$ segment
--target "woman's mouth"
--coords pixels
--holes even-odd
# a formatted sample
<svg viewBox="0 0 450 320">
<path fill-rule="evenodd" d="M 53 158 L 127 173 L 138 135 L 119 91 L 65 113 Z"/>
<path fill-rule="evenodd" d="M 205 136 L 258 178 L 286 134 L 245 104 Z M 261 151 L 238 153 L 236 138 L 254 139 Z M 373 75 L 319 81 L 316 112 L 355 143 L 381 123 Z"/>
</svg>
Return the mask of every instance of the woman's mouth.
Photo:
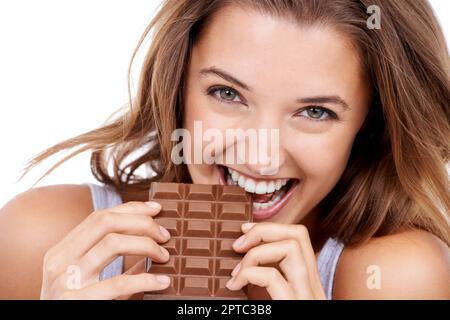
<svg viewBox="0 0 450 320">
<path fill-rule="evenodd" d="M 285 206 L 299 184 L 299 180 L 294 178 L 284 179 L 274 179 L 256 180 L 242 174 L 230 168 L 224 166 L 218 165 L 219 173 L 219 183 L 225 185 L 238 185 L 252 195 L 253 205 L 253 216 L 254 220 L 263 220 L 268 219 L 274 216 Z"/>
</svg>

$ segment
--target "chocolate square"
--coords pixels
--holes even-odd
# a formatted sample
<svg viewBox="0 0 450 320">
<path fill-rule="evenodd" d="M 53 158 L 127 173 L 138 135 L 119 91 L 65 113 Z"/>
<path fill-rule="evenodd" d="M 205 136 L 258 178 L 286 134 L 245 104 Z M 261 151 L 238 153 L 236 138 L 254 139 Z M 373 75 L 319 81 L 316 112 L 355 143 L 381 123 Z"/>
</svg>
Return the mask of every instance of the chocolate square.
<svg viewBox="0 0 450 320">
<path fill-rule="evenodd" d="M 232 269 L 241 261 L 243 255 L 235 252 L 231 247 L 232 243 L 241 235 L 241 223 L 252 222 L 252 198 L 245 190 L 237 186 L 171 183 L 153 182 L 150 189 L 149 200 L 159 202 L 162 207 L 161 211 L 154 219 L 171 233 L 171 240 L 161 245 L 168 250 L 171 256 L 167 263 L 156 263 L 147 258 L 146 263 L 146 270 L 151 273 L 168 275 L 171 279 L 170 287 L 162 291 L 145 292 L 144 299 L 248 299 L 244 290 L 236 291 L 230 291 L 224 286 L 230 278 Z"/>
</svg>

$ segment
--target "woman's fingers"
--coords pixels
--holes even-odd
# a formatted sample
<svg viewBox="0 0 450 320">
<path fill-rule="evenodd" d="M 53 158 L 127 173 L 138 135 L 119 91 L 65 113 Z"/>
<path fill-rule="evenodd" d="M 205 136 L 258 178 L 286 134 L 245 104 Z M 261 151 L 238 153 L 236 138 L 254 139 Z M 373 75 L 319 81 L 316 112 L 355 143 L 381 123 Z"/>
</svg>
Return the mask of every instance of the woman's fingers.
<svg viewBox="0 0 450 320">
<path fill-rule="evenodd" d="M 145 266 L 146 258 L 139 260 L 135 265 L 134 265 L 123 273 L 123 274 L 130 275 L 134 275 L 142 273 L 145 273 Z M 133 294 L 129 294 L 116 298 L 116 300 L 128 300 L 132 295 Z"/>
<path fill-rule="evenodd" d="M 298 224 L 294 225 L 283 224 L 267 222 L 262 222 L 260 223 L 248 223 L 242 225 L 243 236 L 234 243 L 233 248 L 238 252 L 247 252 L 249 249 L 262 243 L 268 243 L 290 239 L 294 239 L 299 243 L 311 280 L 311 285 L 316 295 L 321 295 L 323 291 L 320 280 L 320 276 L 318 272 L 316 258 L 311 242 L 307 228 L 303 225 Z"/>
<path fill-rule="evenodd" d="M 169 254 L 167 250 L 156 243 L 153 239 L 146 237 L 113 233 L 109 233 L 82 257 L 78 265 L 83 272 L 83 276 L 87 278 L 94 276 L 98 276 L 102 269 L 115 259 L 117 256 L 124 255 L 146 256 L 150 257 L 153 261 L 164 263 L 169 259 Z"/>
<path fill-rule="evenodd" d="M 278 263 L 281 270 L 286 278 L 287 282 L 293 287 L 297 298 L 302 299 L 309 299 L 313 298 L 310 282 L 309 275 L 304 258 L 300 249 L 298 242 L 292 239 L 280 241 L 269 243 L 254 247 L 248 251 L 239 264 L 232 272 L 232 276 L 237 277 L 239 273 L 251 267 L 269 264 Z"/>
<path fill-rule="evenodd" d="M 159 242 L 165 242 L 171 237 L 167 230 L 157 224 L 152 217 L 159 213 L 159 206 L 151 207 L 141 202 L 130 202 L 105 210 L 93 213 L 76 227 L 60 242 L 49 250 L 46 255 L 44 260 L 44 268 L 49 271 L 47 275 L 50 280 L 55 279 L 55 277 L 66 271 L 67 266 L 76 264 L 78 260 L 106 235 L 110 233 L 120 233 L 147 236 Z"/>
<path fill-rule="evenodd" d="M 321 297 L 325 295 L 321 284 L 320 277 L 317 267 L 316 257 L 313 249 L 307 228 L 303 225 L 291 225 L 266 222 L 262 222 L 260 223 L 247 223 L 242 225 L 243 236 L 234 243 L 233 248 L 238 252 L 246 252 L 261 243 L 267 243 L 292 239 L 297 241 L 309 274 L 311 286 L 315 296 Z"/>
<path fill-rule="evenodd" d="M 144 258 L 139 261 L 123 273 L 123 274 L 128 275 L 135 275 L 143 273 L 146 273 L 145 268 L 146 262 L 146 258 Z M 90 280 L 89 279 L 85 286 L 89 286 L 91 285 L 99 282 L 99 277 L 97 274 L 96 276 L 92 276 Z M 114 298 L 117 300 L 127 300 L 134 294 L 129 294 Z"/>
<path fill-rule="evenodd" d="M 69 243 L 74 236 L 78 240 L 82 239 L 82 243 L 77 243 L 78 250 L 77 252 L 81 255 L 88 251 L 92 247 L 91 244 L 96 243 L 108 233 L 125 233 L 129 234 L 154 236 L 156 240 L 165 241 L 157 228 L 159 227 L 154 224 L 153 217 L 157 215 L 160 211 L 160 205 L 153 201 L 151 207 L 142 202 L 135 202 L 133 201 L 104 210 L 92 213 L 89 217 L 74 229 L 66 238 Z"/>
<path fill-rule="evenodd" d="M 291 225 L 266 222 L 259 223 L 243 224 L 241 230 L 245 233 L 238 239 L 237 239 L 233 245 L 234 249 L 239 252 L 246 252 L 251 248 L 263 242 L 266 243 L 284 240 L 287 239 L 296 239 L 300 243 L 305 241 L 310 243 L 309 235 L 307 229 L 302 225 Z M 310 250 L 305 250 L 315 256 L 311 246 Z"/>
<path fill-rule="evenodd" d="M 272 299 L 281 300 L 293 299 L 295 298 L 293 290 L 291 287 L 277 269 L 266 267 L 255 266 L 241 269 L 236 276 L 230 279 L 226 286 L 231 290 L 240 290 L 244 286 L 250 283 L 261 287 L 265 287 Z"/>
<path fill-rule="evenodd" d="M 81 299 L 85 300 L 92 299 L 108 300 L 130 296 L 134 294 L 146 291 L 156 291 L 166 289 L 170 283 L 170 278 L 164 275 L 157 275 L 145 273 L 134 275 L 124 274 L 96 283 L 79 290 L 65 291 L 59 299 Z"/>
</svg>

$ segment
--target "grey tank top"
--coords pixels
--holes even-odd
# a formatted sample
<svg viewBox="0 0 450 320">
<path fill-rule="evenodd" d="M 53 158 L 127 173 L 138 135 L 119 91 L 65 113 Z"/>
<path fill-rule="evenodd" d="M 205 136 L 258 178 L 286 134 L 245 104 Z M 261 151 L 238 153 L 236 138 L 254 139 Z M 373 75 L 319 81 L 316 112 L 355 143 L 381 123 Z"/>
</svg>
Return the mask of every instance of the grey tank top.
<svg viewBox="0 0 450 320">
<path fill-rule="evenodd" d="M 328 238 L 322 248 L 317 259 L 317 264 L 321 282 L 328 300 L 332 300 L 333 281 L 336 268 L 338 261 L 344 246 L 341 242 L 332 238 Z M 112 207 L 122 203 L 122 200 L 120 196 L 112 187 L 105 185 L 101 186 L 96 184 L 84 183 L 84 185 L 88 185 L 91 191 L 93 206 L 95 211 Z M 114 277 L 123 273 L 124 264 L 124 260 L 123 256 L 119 256 L 103 269 L 100 275 L 100 281 Z"/>
</svg>

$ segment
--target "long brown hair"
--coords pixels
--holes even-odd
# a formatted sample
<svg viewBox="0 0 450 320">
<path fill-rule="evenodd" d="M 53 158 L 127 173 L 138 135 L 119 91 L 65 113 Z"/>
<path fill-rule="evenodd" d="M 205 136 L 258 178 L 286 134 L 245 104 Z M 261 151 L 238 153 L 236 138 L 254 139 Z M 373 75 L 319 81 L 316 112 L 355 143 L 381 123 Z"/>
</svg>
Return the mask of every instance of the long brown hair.
<svg viewBox="0 0 450 320">
<path fill-rule="evenodd" d="M 62 150 L 78 148 L 58 162 L 39 179 L 36 183 L 65 161 L 86 150 L 91 150 L 91 170 L 98 181 L 116 188 L 119 192 L 130 193 L 148 190 L 151 181 L 191 182 L 185 165 L 173 165 L 170 156 L 174 142 L 170 140 L 171 131 L 182 126 L 184 82 L 191 51 L 214 15 L 227 5 L 245 5 L 264 13 L 291 20 L 301 25 L 318 24 L 331 27 L 349 37 L 359 54 L 362 67 L 373 92 L 373 97 L 369 113 L 361 130 L 356 137 L 348 164 L 339 182 L 321 203 L 323 218 L 322 232 L 348 243 L 360 243 L 372 237 L 393 233 L 401 229 L 414 227 L 430 231 L 450 245 L 449 217 L 450 207 L 449 181 L 446 166 L 449 160 L 450 140 L 450 112 L 448 106 L 450 100 L 448 51 L 443 34 L 428 2 L 424 0 L 343 0 L 325 1 L 303 0 L 241 0 L 237 1 L 217 0 L 165 0 L 143 34 L 133 54 L 129 69 L 129 85 L 131 68 L 135 55 L 146 38 L 152 31 L 152 42 L 143 64 L 135 98 L 130 98 L 127 110 L 110 119 L 101 127 L 54 145 L 36 156 L 26 165 L 22 177 L 37 164 Z M 381 13 L 381 29 L 368 28 L 367 7 L 377 5 Z M 147 170 L 145 174 L 137 174 L 138 168 Z"/>
</svg>

